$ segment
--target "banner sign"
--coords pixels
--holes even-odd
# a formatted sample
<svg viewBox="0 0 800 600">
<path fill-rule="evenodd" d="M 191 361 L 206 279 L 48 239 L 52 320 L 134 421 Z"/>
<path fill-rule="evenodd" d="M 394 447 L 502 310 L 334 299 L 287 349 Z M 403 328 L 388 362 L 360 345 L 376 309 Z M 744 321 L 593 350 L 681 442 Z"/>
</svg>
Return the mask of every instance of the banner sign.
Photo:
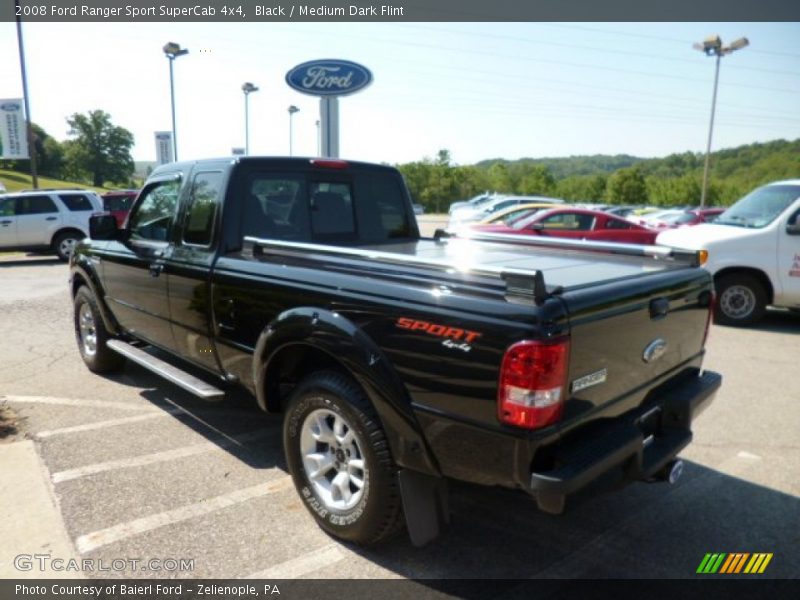
<svg viewBox="0 0 800 600">
<path fill-rule="evenodd" d="M 168 131 L 155 131 L 156 155 L 156 161 L 158 165 L 161 165 L 173 162 L 173 153 L 172 132 Z"/>
<path fill-rule="evenodd" d="M 29 159 L 26 124 L 23 112 L 23 99 L 0 99 L 0 159 Z"/>
</svg>

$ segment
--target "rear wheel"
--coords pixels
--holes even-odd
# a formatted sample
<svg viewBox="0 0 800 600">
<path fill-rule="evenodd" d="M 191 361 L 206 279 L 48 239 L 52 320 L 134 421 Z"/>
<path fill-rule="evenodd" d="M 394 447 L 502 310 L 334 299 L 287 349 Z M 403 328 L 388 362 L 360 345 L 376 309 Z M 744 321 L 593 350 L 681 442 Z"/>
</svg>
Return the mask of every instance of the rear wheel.
<svg viewBox="0 0 800 600">
<path fill-rule="evenodd" d="M 385 435 L 371 405 L 358 385 L 350 378 L 332 370 L 311 374 L 297 386 L 289 402 L 284 421 L 284 446 L 287 462 L 297 490 L 308 509 L 322 528 L 335 537 L 365 545 L 374 544 L 396 532 L 403 523 L 396 469 L 391 457 Z"/>
<path fill-rule="evenodd" d="M 76 338 L 82 359 L 86 365 L 91 371 L 99 373 L 119 370 L 124 364 L 124 358 L 110 349 L 106 344 L 111 337 L 106 329 L 95 298 L 93 294 L 87 287 L 83 286 L 77 291 L 74 302 L 74 323 Z"/>
<path fill-rule="evenodd" d="M 746 273 L 733 273 L 719 278 L 716 283 L 717 303 L 715 314 L 715 321 L 721 325 L 744 326 L 754 323 L 763 317 L 767 304 L 767 294 L 762 283 L 755 277 Z"/>
<path fill-rule="evenodd" d="M 80 232 L 74 231 L 65 231 L 58 234 L 54 239 L 52 245 L 55 252 L 60 260 L 64 261 L 68 261 L 78 242 L 84 237 Z"/>
</svg>

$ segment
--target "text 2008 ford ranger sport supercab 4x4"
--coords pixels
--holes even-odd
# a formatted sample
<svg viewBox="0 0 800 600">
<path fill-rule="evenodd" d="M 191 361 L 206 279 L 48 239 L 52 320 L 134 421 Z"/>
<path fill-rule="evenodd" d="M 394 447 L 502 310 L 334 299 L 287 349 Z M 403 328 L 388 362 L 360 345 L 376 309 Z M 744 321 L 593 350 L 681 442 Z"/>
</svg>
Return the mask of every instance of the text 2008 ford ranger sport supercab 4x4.
<svg viewBox="0 0 800 600">
<path fill-rule="evenodd" d="M 622 481 L 675 479 L 681 470 L 676 455 L 692 440 L 691 421 L 710 403 L 722 380 L 718 374 L 701 370 L 712 299 L 711 279 L 693 254 L 661 248 L 485 235 L 482 239 L 421 238 L 403 180 L 394 168 L 338 160 L 249 157 L 168 164 L 153 171 L 122 230 L 110 215 L 93 218 L 91 239 L 79 245 L 70 264 L 76 335 L 82 358 L 97 373 L 120 368 L 126 356 L 198 395 L 214 399 L 223 391 L 186 373 L 188 362 L 222 381 L 239 383 L 252 392 L 263 410 L 284 413 L 283 440 L 287 463 L 300 497 L 321 526 L 335 536 L 364 544 L 378 542 L 406 524 L 414 544 L 433 539 L 447 520 L 446 478 L 516 488 L 531 493 L 542 510 L 558 514 L 574 492 Z M 153 346 L 169 352 L 177 360 L 165 363 L 149 351 Z"/>
</svg>

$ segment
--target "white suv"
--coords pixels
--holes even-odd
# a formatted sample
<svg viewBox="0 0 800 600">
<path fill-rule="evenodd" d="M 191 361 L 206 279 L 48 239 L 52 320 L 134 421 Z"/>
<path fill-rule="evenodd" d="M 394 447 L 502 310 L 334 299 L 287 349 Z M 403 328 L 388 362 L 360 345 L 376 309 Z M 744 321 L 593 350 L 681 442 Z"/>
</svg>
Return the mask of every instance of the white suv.
<svg viewBox="0 0 800 600">
<path fill-rule="evenodd" d="M 76 243 L 87 236 L 89 232 L 89 218 L 94 214 L 103 213 L 103 204 L 101 199 L 95 192 L 80 190 L 36 190 L 23 192 L 0 194 L 0 250 L 50 250 L 56 253 L 61 260 L 67 261 Z"/>
</svg>

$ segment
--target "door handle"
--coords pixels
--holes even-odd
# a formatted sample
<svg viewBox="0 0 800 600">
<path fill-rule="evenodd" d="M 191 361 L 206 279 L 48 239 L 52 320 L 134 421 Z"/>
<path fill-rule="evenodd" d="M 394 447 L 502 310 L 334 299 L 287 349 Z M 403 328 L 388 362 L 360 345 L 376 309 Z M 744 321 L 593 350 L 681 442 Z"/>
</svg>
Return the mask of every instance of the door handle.
<svg viewBox="0 0 800 600">
<path fill-rule="evenodd" d="M 151 263 L 149 266 L 149 272 L 152 277 L 159 277 L 164 268 L 164 263 Z"/>
<path fill-rule="evenodd" d="M 8 226 L 8 225 L 12 224 L 12 221 L 10 220 L 2 220 L 0 223 L 1 224 L 4 226 Z"/>
<path fill-rule="evenodd" d="M 53 216 L 49 217 L 48 217 L 44 220 L 49 221 L 54 221 L 58 219 L 57 217 Z"/>
</svg>

